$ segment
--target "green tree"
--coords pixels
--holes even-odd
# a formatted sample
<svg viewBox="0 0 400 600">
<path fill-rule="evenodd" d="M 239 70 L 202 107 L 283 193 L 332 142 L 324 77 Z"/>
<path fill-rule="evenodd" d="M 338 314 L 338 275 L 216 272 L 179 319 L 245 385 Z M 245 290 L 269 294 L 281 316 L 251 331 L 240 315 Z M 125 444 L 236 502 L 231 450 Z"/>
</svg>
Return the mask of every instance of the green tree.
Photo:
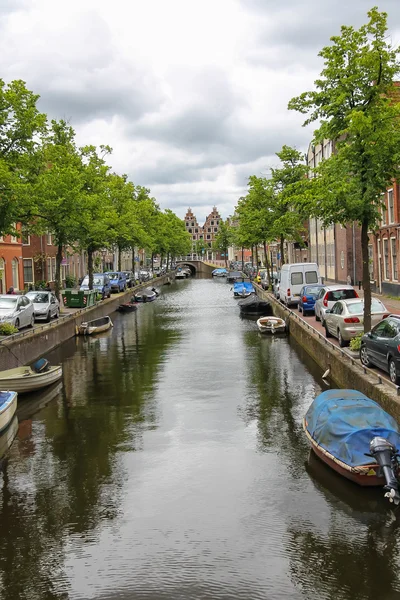
<svg viewBox="0 0 400 600">
<path fill-rule="evenodd" d="M 232 235 L 231 228 L 222 220 L 220 220 L 219 228 L 213 246 L 214 250 L 224 254 L 225 264 L 226 269 L 228 265 L 228 249 L 232 243 Z"/>
<path fill-rule="evenodd" d="M 30 195 L 22 192 L 23 188 L 30 180 L 35 171 L 32 161 L 32 157 L 35 153 L 41 134 L 45 130 L 46 116 L 39 112 L 36 105 L 39 97 L 27 89 L 24 82 L 18 79 L 7 84 L 0 78 L 0 235 L 13 231 L 14 223 L 18 221 L 27 221 L 31 210 Z"/>
<path fill-rule="evenodd" d="M 319 217 L 326 224 L 356 222 L 361 225 L 361 243 L 363 270 L 364 304 L 364 331 L 371 329 L 371 294 L 368 261 L 368 231 L 375 228 L 380 217 L 381 195 L 399 174 L 400 156 L 400 107 L 396 100 L 394 81 L 400 70 L 400 66 L 397 58 L 398 50 L 391 47 L 387 32 L 387 14 L 375 8 L 368 12 L 369 22 L 357 30 L 349 26 L 342 26 L 340 36 L 331 37 L 332 44 L 322 49 L 319 55 L 324 59 L 324 68 L 315 83 L 316 90 L 302 94 L 289 102 L 289 108 L 308 115 L 305 125 L 319 120 L 321 126 L 314 132 L 315 142 L 330 139 L 336 141 L 337 153 L 320 164 L 308 192 L 300 204 L 312 216 Z"/>
</svg>

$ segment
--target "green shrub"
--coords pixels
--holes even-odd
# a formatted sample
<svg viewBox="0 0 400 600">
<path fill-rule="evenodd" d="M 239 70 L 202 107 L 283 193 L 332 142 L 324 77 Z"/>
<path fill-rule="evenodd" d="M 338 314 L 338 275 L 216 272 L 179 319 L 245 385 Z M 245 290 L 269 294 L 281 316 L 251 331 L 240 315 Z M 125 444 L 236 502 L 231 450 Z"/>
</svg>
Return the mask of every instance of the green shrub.
<svg viewBox="0 0 400 600">
<path fill-rule="evenodd" d="M 66 289 L 67 288 L 72 288 L 76 287 L 77 283 L 77 278 L 71 275 L 66 275 L 65 282 Z"/>
<path fill-rule="evenodd" d="M 0 335 L 5 336 L 14 335 L 12 334 L 18 333 L 18 329 L 11 324 L 12 323 L 5 323 L 7 322 L 0 324 Z"/>
<path fill-rule="evenodd" d="M 362 333 L 358 335 L 350 340 L 350 350 L 355 351 L 359 351 L 361 346 L 361 341 L 362 337 L 364 334 Z"/>
<path fill-rule="evenodd" d="M 35 282 L 35 288 L 36 290 L 45 289 L 46 287 L 47 282 L 44 280 L 39 281 Z"/>
</svg>

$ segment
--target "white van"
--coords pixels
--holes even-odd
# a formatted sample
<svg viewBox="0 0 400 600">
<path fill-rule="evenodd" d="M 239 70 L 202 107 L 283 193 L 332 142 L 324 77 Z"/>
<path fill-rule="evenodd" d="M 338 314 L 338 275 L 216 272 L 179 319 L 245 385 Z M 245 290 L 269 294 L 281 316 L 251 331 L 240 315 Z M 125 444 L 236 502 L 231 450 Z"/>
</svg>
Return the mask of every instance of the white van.
<svg viewBox="0 0 400 600">
<path fill-rule="evenodd" d="M 291 264 L 284 264 L 281 269 L 280 276 L 280 283 L 279 288 L 280 300 L 287 306 L 298 304 L 301 290 L 304 284 L 321 284 L 321 279 L 318 266 L 316 263 L 293 263 Z"/>
</svg>

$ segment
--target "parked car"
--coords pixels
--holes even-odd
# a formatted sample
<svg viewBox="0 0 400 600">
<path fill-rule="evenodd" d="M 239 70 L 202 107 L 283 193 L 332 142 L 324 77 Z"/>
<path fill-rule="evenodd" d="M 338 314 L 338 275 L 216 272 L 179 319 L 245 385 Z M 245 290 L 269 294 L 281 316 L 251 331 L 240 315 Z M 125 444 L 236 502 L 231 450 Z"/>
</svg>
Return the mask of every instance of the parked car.
<svg viewBox="0 0 400 600">
<path fill-rule="evenodd" d="M 334 336 L 338 338 L 339 344 L 342 347 L 346 346 L 352 338 L 363 332 L 364 314 L 364 300 L 357 298 L 348 300 L 341 300 L 335 303 L 332 308 L 325 311 L 325 323 L 326 337 Z M 382 302 L 375 298 L 371 298 L 371 321 L 374 326 L 390 314 Z"/>
<path fill-rule="evenodd" d="M 400 384 L 400 315 L 390 315 L 380 322 L 369 332 L 362 337 L 360 351 L 360 359 L 362 364 L 366 367 L 376 366 L 389 373 L 390 380 L 396 384 Z"/>
<path fill-rule="evenodd" d="M 124 275 L 125 273 L 126 281 L 126 287 L 128 288 L 132 288 L 135 284 L 135 280 L 134 275 L 132 271 L 123 271 Z"/>
<path fill-rule="evenodd" d="M 0 324 L 6 322 L 11 324 L 18 329 L 28 326 L 33 327 L 35 321 L 33 304 L 27 296 L 23 295 L 0 295 Z"/>
<path fill-rule="evenodd" d="M 273 280 L 272 290 L 274 295 L 277 299 L 280 299 L 280 272 L 275 275 L 274 277 Z"/>
<path fill-rule="evenodd" d="M 105 273 L 93 273 L 93 289 L 100 293 L 103 299 L 107 297 L 109 298 L 111 294 L 111 285 L 109 275 Z M 89 275 L 86 275 L 83 279 L 80 286 L 80 290 L 89 290 Z"/>
<path fill-rule="evenodd" d="M 139 280 L 142 282 L 149 281 L 152 277 L 150 271 L 149 271 L 146 269 L 140 269 L 139 274 Z"/>
<path fill-rule="evenodd" d="M 315 303 L 315 317 L 317 321 L 321 321 L 324 327 L 325 322 L 325 314 L 326 310 L 332 308 L 335 303 L 340 300 L 358 298 L 358 295 L 355 289 L 350 285 L 333 284 L 335 285 L 323 286 L 321 289 Z"/>
<path fill-rule="evenodd" d="M 58 319 L 60 312 L 60 306 L 58 300 L 53 292 L 45 291 L 31 291 L 26 294 L 33 304 L 35 321 L 44 320 L 48 323 L 53 317 Z"/>
<path fill-rule="evenodd" d="M 300 294 L 299 300 L 298 307 L 299 312 L 303 312 L 304 317 L 309 313 L 314 312 L 315 303 L 318 295 L 322 287 L 322 284 L 315 284 L 313 285 L 306 285 L 301 289 Z"/>
<path fill-rule="evenodd" d="M 110 280 L 111 293 L 116 293 L 121 292 L 126 290 L 127 284 L 126 280 L 126 276 L 124 272 L 120 272 L 108 272 L 107 274 Z"/>
<path fill-rule="evenodd" d="M 262 279 L 263 275 L 267 273 L 267 269 L 263 268 L 262 268 L 258 270 L 257 273 L 255 277 L 255 281 L 256 283 L 261 284 Z"/>
<path fill-rule="evenodd" d="M 297 305 L 300 297 L 300 292 L 303 286 L 307 284 L 322 284 L 318 266 L 316 263 L 287 263 L 282 266 L 280 273 L 280 288 L 279 293 L 280 301 L 284 303 L 286 306 Z"/>
</svg>

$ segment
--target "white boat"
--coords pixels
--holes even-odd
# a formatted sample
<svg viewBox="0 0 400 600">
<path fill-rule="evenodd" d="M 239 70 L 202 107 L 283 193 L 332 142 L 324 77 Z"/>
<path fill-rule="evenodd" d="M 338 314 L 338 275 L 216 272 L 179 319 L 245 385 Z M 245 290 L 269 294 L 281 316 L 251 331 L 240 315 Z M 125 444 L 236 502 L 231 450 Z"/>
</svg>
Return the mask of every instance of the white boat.
<svg viewBox="0 0 400 600">
<path fill-rule="evenodd" d="M 278 317 L 272 316 L 266 316 L 258 319 L 257 322 L 257 327 L 261 333 L 271 333 L 273 334 L 278 333 L 282 333 L 286 332 L 286 324 L 284 320 Z"/>
<path fill-rule="evenodd" d="M 0 391 L 0 431 L 5 430 L 12 420 L 15 414 L 17 406 L 17 392 L 13 391 Z"/>
<path fill-rule="evenodd" d="M 99 318 L 88 322 L 82 322 L 78 328 L 78 334 L 83 335 L 92 335 L 104 332 L 113 327 L 113 324 L 110 317 L 106 315 L 106 317 Z"/>
<path fill-rule="evenodd" d="M 28 366 L 19 367 L 0 372 L 0 389 L 12 390 L 18 393 L 26 393 L 35 391 L 43 388 L 61 379 L 62 375 L 62 366 L 51 366 L 45 361 L 47 363 L 44 369 L 40 371 Z"/>
<path fill-rule="evenodd" d="M 4 458 L 11 446 L 18 432 L 19 426 L 19 422 L 18 418 L 15 414 L 10 423 L 4 430 L 5 431 L 0 432 L 0 462 Z"/>
</svg>

